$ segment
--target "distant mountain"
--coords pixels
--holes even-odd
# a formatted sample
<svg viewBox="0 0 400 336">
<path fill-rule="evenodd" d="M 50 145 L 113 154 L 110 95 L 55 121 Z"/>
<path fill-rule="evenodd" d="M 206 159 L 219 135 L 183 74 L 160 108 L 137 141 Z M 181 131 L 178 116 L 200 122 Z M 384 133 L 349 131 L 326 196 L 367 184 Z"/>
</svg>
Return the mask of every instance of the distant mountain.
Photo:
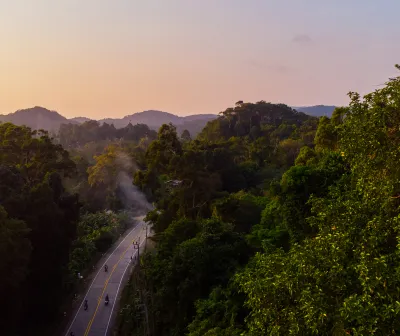
<svg viewBox="0 0 400 336">
<path fill-rule="evenodd" d="M 181 135 L 184 130 L 188 130 L 192 138 L 193 138 L 199 133 L 200 133 L 209 121 L 216 119 L 217 115 L 213 118 L 195 119 L 186 121 L 186 117 L 183 123 L 181 124 L 176 125 L 178 135 Z"/>
<path fill-rule="evenodd" d="M 122 118 L 108 118 L 99 120 L 100 124 L 101 123 L 105 122 L 109 124 L 113 124 L 117 128 L 121 128 L 126 126 L 130 123 L 134 125 L 137 124 L 145 124 L 152 128 L 156 127 L 157 128 L 166 123 L 172 123 L 175 125 L 181 122 L 180 121 L 181 117 L 175 115 L 170 113 L 152 110 L 140 112 L 129 115 Z"/>
<path fill-rule="evenodd" d="M 77 117 L 73 118 L 67 119 L 73 123 L 76 122 L 80 124 L 84 123 L 84 122 L 92 120 L 92 119 L 84 117 Z"/>
<path fill-rule="evenodd" d="M 188 130 L 192 137 L 198 134 L 210 120 L 216 119 L 219 115 L 209 114 L 205 114 L 193 115 L 182 117 L 166 112 L 151 110 L 135 113 L 124 117 L 120 119 L 114 119 L 110 118 L 99 120 L 101 123 L 105 122 L 109 124 L 113 124 L 117 128 L 121 128 L 126 126 L 130 123 L 134 125 L 137 124 L 146 124 L 152 129 L 157 130 L 163 124 L 171 123 L 175 125 L 179 134 L 185 129 Z"/>
<path fill-rule="evenodd" d="M 134 125 L 137 124 L 146 124 L 152 129 L 157 130 L 163 123 L 171 123 L 175 125 L 179 134 L 186 128 L 193 137 L 201 131 L 208 121 L 212 120 L 218 117 L 217 115 L 209 114 L 189 115 L 191 116 L 182 117 L 166 112 L 151 110 L 136 113 L 120 118 L 110 118 L 99 120 L 101 124 L 105 122 L 109 124 L 113 124 L 117 128 L 122 128 L 126 126 L 130 123 Z M 0 115 L 0 122 L 11 122 L 17 125 L 25 125 L 35 129 L 44 129 L 53 132 L 58 132 L 60 125 L 69 123 L 78 124 L 91 120 L 85 117 L 79 117 L 68 119 L 64 117 L 57 112 L 41 107 L 37 106 L 35 107 L 21 110 L 5 115 Z"/>
<path fill-rule="evenodd" d="M 314 106 L 294 107 L 293 108 L 298 111 L 301 112 L 305 113 L 309 115 L 318 117 L 321 116 L 326 116 L 331 117 L 332 113 L 336 107 L 336 106 L 316 105 Z"/>
<path fill-rule="evenodd" d="M 148 110 L 128 115 L 122 118 L 109 118 L 98 120 L 101 124 L 105 122 L 109 124 L 113 124 L 117 128 L 122 128 L 130 124 L 146 124 L 152 129 L 157 130 L 163 123 L 171 123 L 175 125 L 179 134 L 185 129 L 189 131 L 192 137 L 196 136 L 205 126 L 207 122 L 217 118 L 219 115 L 209 114 L 201 114 L 182 117 L 166 112 L 154 110 Z M 21 110 L 5 115 L 0 115 L 0 122 L 11 122 L 18 125 L 25 125 L 35 129 L 44 129 L 53 132 L 58 132 L 60 125 L 69 123 L 80 124 L 93 119 L 82 117 L 77 117 L 68 119 L 58 113 L 36 105 L 35 107 Z M 318 105 L 314 106 L 291 107 L 294 109 L 312 116 L 331 116 L 336 106 Z"/>
<path fill-rule="evenodd" d="M 180 117 L 183 119 L 183 123 L 185 123 L 200 120 L 212 120 L 217 118 L 218 116 L 219 115 L 209 114 L 198 114 L 196 115 L 192 115 L 184 117 Z"/>
<path fill-rule="evenodd" d="M 9 122 L 13 123 L 17 125 L 25 125 L 33 129 L 42 129 L 53 132 L 57 132 L 61 124 L 70 123 L 76 123 L 78 122 L 69 120 L 58 113 L 39 106 L 34 106 L 36 107 L 26 109 L 18 110 L 16 112 L 5 115 L 0 115 L 0 122 Z"/>
<path fill-rule="evenodd" d="M 189 115 L 191 116 L 182 117 L 166 112 L 159 111 L 155 110 L 146 110 L 148 111 L 139 112 L 126 116 L 120 119 L 118 118 L 114 119 L 110 118 L 99 120 L 100 123 L 105 122 L 109 124 L 113 124 L 117 128 L 121 128 L 126 126 L 130 123 L 134 125 L 135 124 L 145 124 L 152 128 L 159 128 L 163 124 L 173 123 L 175 126 L 182 125 L 188 122 L 197 121 L 208 121 L 214 119 L 218 117 L 217 115 L 209 114 Z"/>
</svg>

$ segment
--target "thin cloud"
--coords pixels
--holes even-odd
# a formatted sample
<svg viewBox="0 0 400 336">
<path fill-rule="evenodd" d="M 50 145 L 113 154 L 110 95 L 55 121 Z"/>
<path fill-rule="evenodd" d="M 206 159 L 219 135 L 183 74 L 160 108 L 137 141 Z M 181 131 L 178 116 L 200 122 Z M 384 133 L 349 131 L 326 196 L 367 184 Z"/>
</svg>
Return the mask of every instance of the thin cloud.
<svg viewBox="0 0 400 336">
<path fill-rule="evenodd" d="M 297 34 L 299 35 L 295 35 L 292 40 L 293 43 L 304 44 L 309 44 L 313 42 L 312 38 L 309 35 L 305 34 Z"/>
</svg>

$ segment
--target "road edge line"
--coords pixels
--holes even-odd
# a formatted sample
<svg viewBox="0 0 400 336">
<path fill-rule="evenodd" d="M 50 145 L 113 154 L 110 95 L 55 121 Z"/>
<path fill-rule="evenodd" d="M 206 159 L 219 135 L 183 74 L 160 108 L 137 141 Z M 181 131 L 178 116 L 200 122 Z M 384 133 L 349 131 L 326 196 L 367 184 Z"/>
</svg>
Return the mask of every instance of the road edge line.
<svg viewBox="0 0 400 336">
<path fill-rule="evenodd" d="M 128 263 L 124 271 L 118 286 L 117 290 L 113 304 L 110 314 L 110 316 L 107 325 L 106 330 L 104 334 L 104 336 L 107 336 L 107 334 L 110 322 L 113 314 L 116 301 L 117 300 L 119 291 L 126 272 L 130 265 L 134 266 L 128 260 Z M 146 237 L 139 246 L 139 249 L 146 241 Z M 137 260 L 138 264 L 140 261 L 141 260 Z"/>
<path fill-rule="evenodd" d="M 124 239 L 118 244 L 110 254 L 97 273 L 95 277 L 92 281 L 89 287 L 86 291 L 85 295 L 74 317 L 67 330 L 65 334 L 65 336 L 68 336 L 68 334 L 79 313 L 88 294 L 98 276 L 100 272 L 104 267 L 113 254 L 126 239 L 134 230 L 138 228 L 139 225 L 137 225 L 130 231 L 126 235 Z"/>
</svg>

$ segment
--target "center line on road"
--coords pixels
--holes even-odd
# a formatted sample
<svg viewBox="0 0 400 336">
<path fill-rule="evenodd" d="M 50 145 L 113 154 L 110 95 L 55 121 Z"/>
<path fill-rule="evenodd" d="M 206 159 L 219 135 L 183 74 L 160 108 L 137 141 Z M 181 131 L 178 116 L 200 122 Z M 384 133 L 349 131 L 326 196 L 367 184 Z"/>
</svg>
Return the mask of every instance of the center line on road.
<svg viewBox="0 0 400 336">
<path fill-rule="evenodd" d="M 124 250 L 116 264 L 114 266 L 112 270 L 112 271 L 104 284 L 102 293 L 101 294 L 98 300 L 98 303 L 95 311 L 93 315 L 91 321 L 90 319 L 88 325 L 84 334 L 84 336 L 87 336 L 90 330 L 97 313 L 98 310 L 101 303 L 102 298 L 107 287 L 109 281 L 116 268 L 124 256 L 131 246 L 129 243 L 129 246 Z M 134 242 L 134 240 L 131 241 Z"/>
<path fill-rule="evenodd" d="M 101 272 L 105 265 L 114 253 L 125 240 L 129 237 L 132 232 L 136 230 L 141 226 L 143 225 L 139 224 L 132 228 L 132 229 L 114 249 L 103 264 L 99 269 L 95 277 L 92 281 L 88 289 L 84 298 L 85 300 L 93 285 L 99 274 Z M 79 313 L 80 312 L 84 302 L 84 300 L 82 300 L 82 301 L 65 335 L 65 336 L 69 336 L 69 333 Z"/>
<path fill-rule="evenodd" d="M 123 280 L 125 274 L 130 264 L 131 263 L 128 263 L 124 271 L 119 283 L 116 294 L 115 293 L 115 298 L 114 298 L 112 307 L 107 325 L 106 330 L 104 335 L 106 336 L 107 334 L 110 323 L 114 309 L 115 304 L 118 296 L 119 290 Z M 141 242 L 143 243 L 140 243 L 139 248 L 146 242 L 146 239 Z M 140 261 L 141 260 L 136 261 L 139 263 Z"/>
</svg>

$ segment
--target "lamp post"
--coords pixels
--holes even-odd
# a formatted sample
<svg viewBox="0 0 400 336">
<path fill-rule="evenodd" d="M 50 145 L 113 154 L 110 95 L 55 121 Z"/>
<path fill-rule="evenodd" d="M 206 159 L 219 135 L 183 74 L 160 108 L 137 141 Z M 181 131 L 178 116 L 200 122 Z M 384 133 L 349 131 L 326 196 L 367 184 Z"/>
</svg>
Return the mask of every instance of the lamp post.
<svg viewBox="0 0 400 336">
<path fill-rule="evenodd" d="M 148 225 L 146 221 L 145 223 L 145 227 L 142 229 L 145 230 L 145 246 L 144 248 L 146 253 L 147 248 L 147 244 L 148 230 Z"/>
<path fill-rule="evenodd" d="M 135 250 L 139 251 L 137 253 L 138 264 L 140 268 L 140 259 L 139 261 L 140 255 L 140 246 L 139 242 L 133 242 L 134 251 Z M 140 238 L 139 236 L 139 240 L 140 242 Z"/>
</svg>

